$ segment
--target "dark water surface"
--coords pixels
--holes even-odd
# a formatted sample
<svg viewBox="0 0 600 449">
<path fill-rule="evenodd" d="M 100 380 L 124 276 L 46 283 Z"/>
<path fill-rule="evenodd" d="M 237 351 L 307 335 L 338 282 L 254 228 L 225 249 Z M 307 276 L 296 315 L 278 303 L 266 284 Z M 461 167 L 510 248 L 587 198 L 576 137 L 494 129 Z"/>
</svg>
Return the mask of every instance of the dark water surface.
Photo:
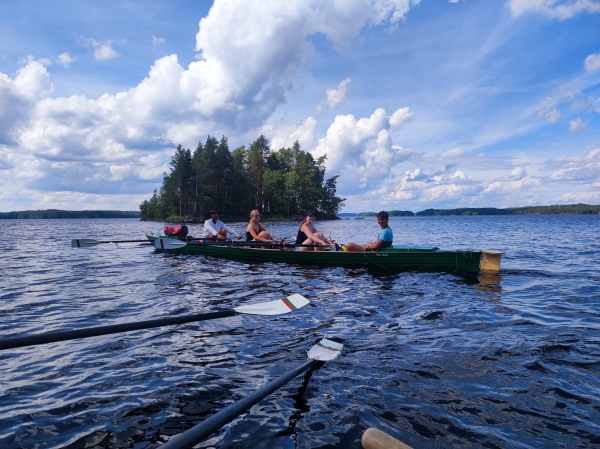
<svg viewBox="0 0 600 449">
<path fill-rule="evenodd" d="M 0 448 L 155 447 L 306 360 L 306 352 L 319 337 L 341 337 L 345 346 L 340 358 L 286 385 L 199 446 L 224 448 L 359 448 L 362 432 L 373 425 L 416 448 L 447 447 L 523 448 L 600 446 L 600 216 L 564 216 L 400 217 L 390 219 L 396 244 L 434 245 L 444 249 L 493 249 L 505 251 L 500 276 L 466 277 L 453 273 L 388 272 L 366 269 L 235 262 L 200 256 L 163 254 L 148 247 L 100 246 L 88 249 L 71 249 L 70 238 L 137 239 L 162 225 L 129 220 L 1 220 L 3 244 L 0 250 L 0 338 L 194 313 L 274 299 L 298 292 L 312 301 L 304 310 L 278 317 L 238 316 L 225 319 L 38 346 L 0 352 Z M 317 227 L 337 240 L 364 243 L 378 233 L 375 219 L 316 222 Z M 266 223 L 274 235 L 292 237 L 296 232 L 296 223 Z M 242 232 L 245 224 L 231 224 Z"/>
</svg>

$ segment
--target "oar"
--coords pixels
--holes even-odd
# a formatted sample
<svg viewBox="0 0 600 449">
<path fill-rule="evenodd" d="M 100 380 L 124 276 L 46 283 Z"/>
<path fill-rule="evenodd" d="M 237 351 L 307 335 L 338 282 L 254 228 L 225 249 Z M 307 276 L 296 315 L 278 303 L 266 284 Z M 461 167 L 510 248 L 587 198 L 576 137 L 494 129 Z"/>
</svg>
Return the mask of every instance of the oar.
<svg viewBox="0 0 600 449">
<path fill-rule="evenodd" d="M 209 242 L 200 242 L 194 243 L 194 245 L 209 246 L 246 246 L 255 247 L 267 246 L 275 248 L 283 246 L 279 243 L 253 242 L 239 242 L 217 241 L 213 241 Z M 154 245 L 156 249 L 170 250 L 184 247 L 189 243 L 180 240 L 164 238 L 154 240 Z"/>
<path fill-rule="evenodd" d="M 310 302 L 299 293 L 278 300 L 242 306 L 232 309 L 200 314 L 173 317 L 128 323 L 79 329 L 67 331 L 60 331 L 21 337 L 17 337 L 0 340 L 0 350 L 11 349 L 26 346 L 39 345 L 54 342 L 70 340 L 131 331 L 178 324 L 222 318 L 240 314 L 267 315 L 279 315 L 294 311 L 306 305 Z"/>
<path fill-rule="evenodd" d="M 264 242 L 236 242 L 217 241 L 213 242 L 203 242 L 193 243 L 193 245 L 210 246 L 238 246 L 261 247 L 280 248 L 284 247 L 288 248 L 303 247 L 322 247 L 322 245 L 310 244 L 301 244 L 297 245 L 293 244 L 268 243 Z M 167 238 L 162 238 L 154 240 L 154 245 L 156 249 L 165 250 L 169 250 L 182 248 L 188 245 L 189 242 Z"/>
<path fill-rule="evenodd" d="M 72 239 L 72 248 L 83 248 L 92 247 L 100 244 L 113 243 L 150 243 L 149 239 L 141 240 L 125 240 L 121 241 L 117 240 L 105 241 L 100 241 L 92 239 Z"/>
<path fill-rule="evenodd" d="M 279 378 L 270 382 L 242 400 L 223 409 L 185 432 L 174 437 L 161 447 L 161 449 L 177 449 L 192 448 L 229 422 L 278 389 L 289 381 L 305 371 L 319 361 L 323 362 L 335 359 L 343 348 L 342 344 L 326 339 L 322 339 L 307 352 L 309 360 L 301 365 L 290 371 Z"/>
</svg>

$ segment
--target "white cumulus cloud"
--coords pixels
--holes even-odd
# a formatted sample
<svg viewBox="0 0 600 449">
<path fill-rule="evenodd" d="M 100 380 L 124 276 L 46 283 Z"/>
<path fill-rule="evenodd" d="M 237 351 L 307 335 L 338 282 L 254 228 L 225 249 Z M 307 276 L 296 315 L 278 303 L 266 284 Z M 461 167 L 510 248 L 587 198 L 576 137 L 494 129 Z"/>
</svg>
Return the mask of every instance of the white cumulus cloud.
<svg viewBox="0 0 600 449">
<path fill-rule="evenodd" d="M 49 75 L 41 63 L 28 59 L 13 78 L 0 72 L 0 145 L 9 145 L 11 154 L 19 154 L 23 164 L 7 171 L 32 174 L 26 178 L 38 182 L 37 188 L 66 192 L 88 191 L 99 195 L 122 192 L 124 180 L 159 178 L 164 166 L 162 160 L 143 160 L 148 155 L 159 154 L 179 143 L 194 145 L 199 137 L 216 131 L 243 133 L 261 128 L 278 106 L 286 101 L 286 93 L 293 89 L 293 80 L 301 63 L 314 54 L 311 38 L 315 35 L 323 36 L 337 47 L 348 46 L 365 26 L 397 25 L 420 0 L 347 0 L 343 2 L 323 2 L 319 0 L 265 0 L 259 5 L 240 0 L 216 0 L 207 16 L 200 21 L 195 43 L 200 59 L 183 68 L 176 55 L 166 56 L 155 61 L 145 78 L 127 90 L 94 98 L 77 95 L 66 97 L 51 97 L 53 90 Z M 370 178 L 377 163 L 389 164 L 408 155 L 409 151 L 391 144 L 390 130 L 404 122 L 411 113 L 406 110 L 384 118 L 381 126 L 361 143 L 363 158 L 355 161 L 363 176 Z M 272 132 L 272 141 L 286 147 L 292 138 L 306 144 L 305 149 L 314 144 L 315 120 L 309 117 L 301 125 Z M 125 40 L 100 40 L 78 35 L 77 42 L 93 51 L 95 59 L 104 60 L 119 57 L 114 47 Z M 64 52 L 56 60 L 65 67 L 76 59 Z M 2 159 L 2 166 L 14 166 L 14 157 Z M 0 181 L 0 191 L 6 184 L 6 178 Z"/>
<path fill-rule="evenodd" d="M 596 0 L 508 0 L 508 6 L 514 16 L 519 16 L 527 12 L 537 12 L 552 18 L 556 18 L 562 20 L 571 18 L 582 13 L 596 13 L 600 12 L 600 3 Z"/>
<path fill-rule="evenodd" d="M 592 54 L 587 57 L 586 58 L 584 62 L 585 69 L 589 72 L 591 72 L 600 69 L 600 53 L 595 53 L 597 54 Z"/>
<path fill-rule="evenodd" d="M 559 167 L 551 174 L 551 179 L 556 180 L 578 181 L 588 183 L 600 183 L 600 147 L 580 156 L 564 156 L 548 161 L 546 165 L 550 166 Z"/>
<path fill-rule="evenodd" d="M 308 117 L 300 125 L 288 125 L 277 127 L 270 125 L 265 125 L 260 132 L 265 135 L 271 142 L 271 149 L 276 151 L 282 148 L 290 148 L 297 140 L 299 143 L 301 148 L 305 150 L 313 146 L 315 139 L 315 133 L 317 125 L 317 120 L 312 117 Z"/>
<path fill-rule="evenodd" d="M 32 61 L 18 71 L 14 79 L 10 79 L 7 75 L 0 73 L 0 143 L 6 143 L 13 142 L 17 137 L 20 129 L 24 128 L 29 114 L 37 102 L 52 94 L 53 89 L 48 72 L 42 64 L 36 61 Z"/>
<path fill-rule="evenodd" d="M 56 58 L 59 64 L 61 64 L 63 67 L 68 68 L 71 63 L 75 62 L 77 58 L 73 57 L 71 57 L 69 53 L 67 52 L 61 54 Z"/>
<path fill-rule="evenodd" d="M 456 148 L 446 151 L 441 154 L 441 159 L 446 160 L 450 160 L 456 162 L 460 161 L 461 160 L 466 156 L 467 152 L 461 148 Z"/>
<path fill-rule="evenodd" d="M 419 202 L 429 202 L 434 203 L 446 201 L 460 201 L 467 197 L 472 197 L 480 193 L 482 190 L 481 182 L 474 179 L 469 176 L 462 171 L 456 169 L 451 166 L 447 166 L 428 174 L 421 168 L 417 168 L 407 171 L 400 177 L 399 181 L 394 180 L 390 185 L 382 189 L 377 193 L 384 199 L 391 202 L 413 200 Z"/>
<path fill-rule="evenodd" d="M 576 119 L 570 121 L 570 132 L 575 133 L 584 129 L 588 127 L 589 123 L 584 121 L 580 118 L 576 118 Z"/>
<path fill-rule="evenodd" d="M 343 171 L 348 181 L 356 187 L 363 188 L 373 181 L 380 181 L 388 177 L 393 166 L 400 162 L 408 159 L 412 155 L 409 150 L 393 144 L 390 132 L 396 130 L 405 122 L 412 119 L 413 113 L 406 108 L 400 108 L 391 116 L 387 116 L 385 109 L 379 108 L 371 116 L 357 119 L 352 115 L 338 115 L 330 126 L 324 138 L 320 139 L 314 153 L 318 157 L 327 155 L 326 166 L 331 173 Z"/>
<path fill-rule="evenodd" d="M 125 42 L 125 40 L 118 40 L 98 41 L 92 38 L 87 38 L 83 36 L 79 36 L 78 40 L 85 48 L 94 48 L 94 58 L 98 60 L 105 60 L 117 58 L 120 56 L 112 47 L 113 44 L 118 43 L 119 44 Z"/>
<path fill-rule="evenodd" d="M 160 45 L 165 44 L 165 40 L 164 38 L 152 36 L 152 44 L 156 46 Z"/>
<path fill-rule="evenodd" d="M 319 0 L 289 1 L 270 0 L 262 2 L 259 9 L 252 3 L 235 0 L 216 1 L 208 15 L 200 21 L 200 29 L 196 37 L 196 48 L 201 54 L 202 59 L 191 64 L 182 82 L 196 94 L 197 101 L 193 106 L 204 114 L 213 114 L 218 108 L 236 112 L 243 111 L 250 117 L 261 119 L 271 114 L 276 106 L 285 100 L 285 94 L 292 86 L 292 76 L 300 65 L 314 51 L 308 38 L 316 34 L 323 34 L 337 46 L 346 46 L 366 24 L 377 25 L 387 21 L 394 24 L 404 17 L 412 4 L 418 4 L 419 0 L 368 1 L 364 0 L 349 0 L 342 2 L 323 2 Z"/>
<path fill-rule="evenodd" d="M 556 123 L 560 117 L 560 113 L 557 108 L 553 108 L 553 109 L 544 113 L 543 114 L 544 118 L 550 123 Z"/>
<path fill-rule="evenodd" d="M 346 78 L 338 84 L 337 88 L 331 88 L 327 89 L 326 94 L 327 98 L 326 102 L 322 102 L 319 107 L 323 104 L 327 104 L 330 108 L 334 108 L 343 102 L 346 97 L 347 93 L 347 85 L 352 81 L 351 78 Z"/>
<path fill-rule="evenodd" d="M 521 191 L 523 188 L 541 185 L 539 179 L 528 175 L 524 167 L 516 167 L 511 173 L 499 179 L 497 179 L 489 183 L 484 183 L 486 184 L 483 194 L 492 192 L 501 193 L 511 193 Z"/>
<path fill-rule="evenodd" d="M 292 87 L 292 78 L 301 61 L 312 53 L 307 37 L 314 33 L 323 33 L 340 45 L 347 43 L 367 24 L 399 20 L 398 12 L 406 13 L 410 5 L 418 2 L 406 0 L 397 0 L 391 2 L 356 0 L 333 4 L 324 4 L 318 0 L 282 3 L 272 0 L 260 8 L 239 0 L 216 1 L 206 18 L 202 18 L 197 36 L 197 49 L 202 52 L 202 59 L 191 63 L 186 69 L 180 65 L 176 55 L 165 56 L 154 63 L 145 79 L 127 91 L 94 99 L 77 96 L 66 98 L 48 98 L 34 108 L 29 125 L 17 132 L 19 143 L 41 156 L 108 160 L 130 156 L 129 151 L 141 146 L 185 143 L 215 129 L 235 129 L 243 132 L 260 127 L 281 102 L 285 101 L 285 92 Z M 81 36 L 80 43 L 96 50 L 101 58 L 112 56 L 111 42 L 101 42 Z M 405 120 L 400 111 L 392 122 Z M 21 81 L 19 76 L 14 82 L 14 91 Z M 40 91 L 39 98 L 46 96 Z"/>
</svg>

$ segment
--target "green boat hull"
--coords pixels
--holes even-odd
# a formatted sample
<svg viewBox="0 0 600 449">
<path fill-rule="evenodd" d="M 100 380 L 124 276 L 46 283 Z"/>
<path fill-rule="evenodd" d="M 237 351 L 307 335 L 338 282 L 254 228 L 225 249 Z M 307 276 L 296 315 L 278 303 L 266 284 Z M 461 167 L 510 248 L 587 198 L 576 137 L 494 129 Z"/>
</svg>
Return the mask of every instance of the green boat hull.
<svg viewBox="0 0 600 449">
<path fill-rule="evenodd" d="M 289 249 L 266 249 L 212 245 L 189 243 L 187 246 L 169 251 L 175 253 L 196 254 L 238 260 L 257 262 L 290 263 L 344 266 L 362 266 L 401 270 L 455 270 L 476 273 L 480 272 L 480 266 L 482 253 L 478 251 L 441 251 L 436 248 L 428 249 L 390 249 L 377 252 L 363 252 L 355 253 L 339 251 L 297 251 Z"/>
</svg>

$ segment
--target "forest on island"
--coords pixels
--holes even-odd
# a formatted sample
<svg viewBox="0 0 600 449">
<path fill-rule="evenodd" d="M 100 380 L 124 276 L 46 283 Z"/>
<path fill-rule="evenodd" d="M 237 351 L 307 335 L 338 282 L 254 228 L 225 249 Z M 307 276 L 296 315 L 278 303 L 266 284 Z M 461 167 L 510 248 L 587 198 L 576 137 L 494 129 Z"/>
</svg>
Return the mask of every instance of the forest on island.
<svg viewBox="0 0 600 449">
<path fill-rule="evenodd" d="M 443 210 L 439 209 L 428 209 L 414 214 L 417 216 L 430 216 L 434 215 L 438 216 L 451 215 L 520 215 L 543 214 L 600 214 L 600 205 L 593 205 L 578 203 L 578 204 L 542 206 L 530 206 L 500 209 L 494 208 L 464 208 Z"/>
<path fill-rule="evenodd" d="M 218 208 L 225 216 L 247 219 L 251 210 L 257 209 L 267 218 L 293 218 L 310 209 L 315 210 L 321 218 L 335 218 L 346 200 L 335 195 L 337 175 L 325 180 L 325 156 L 316 159 L 309 153 L 301 150 L 297 141 L 289 148 L 282 148 L 277 151 L 271 150 L 268 140 L 262 135 L 247 147 L 241 146 L 230 152 L 227 137 L 222 137 L 220 141 L 209 135 L 204 145 L 200 142 L 193 151 L 178 146 L 170 162 L 170 173 L 164 173 L 162 186 L 151 197 L 140 204 L 141 219 L 161 219 L 182 220 L 184 216 L 204 219 L 212 208 Z"/>
<path fill-rule="evenodd" d="M 579 204 L 543 206 L 535 206 L 517 207 L 500 209 L 491 207 L 485 208 L 468 208 L 446 209 L 427 209 L 419 212 L 392 210 L 388 211 L 390 216 L 453 216 L 460 215 L 465 216 L 488 215 L 526 215 L 539 214 L 543 215 L 550 214 L 600 214 L 600 205 L 593 205 L 578 203 Z M 377 212 L 364 212 L 355 214 L 346 214 L 344 215 L 369 216 L 375 216 Z"/>
</svg>

